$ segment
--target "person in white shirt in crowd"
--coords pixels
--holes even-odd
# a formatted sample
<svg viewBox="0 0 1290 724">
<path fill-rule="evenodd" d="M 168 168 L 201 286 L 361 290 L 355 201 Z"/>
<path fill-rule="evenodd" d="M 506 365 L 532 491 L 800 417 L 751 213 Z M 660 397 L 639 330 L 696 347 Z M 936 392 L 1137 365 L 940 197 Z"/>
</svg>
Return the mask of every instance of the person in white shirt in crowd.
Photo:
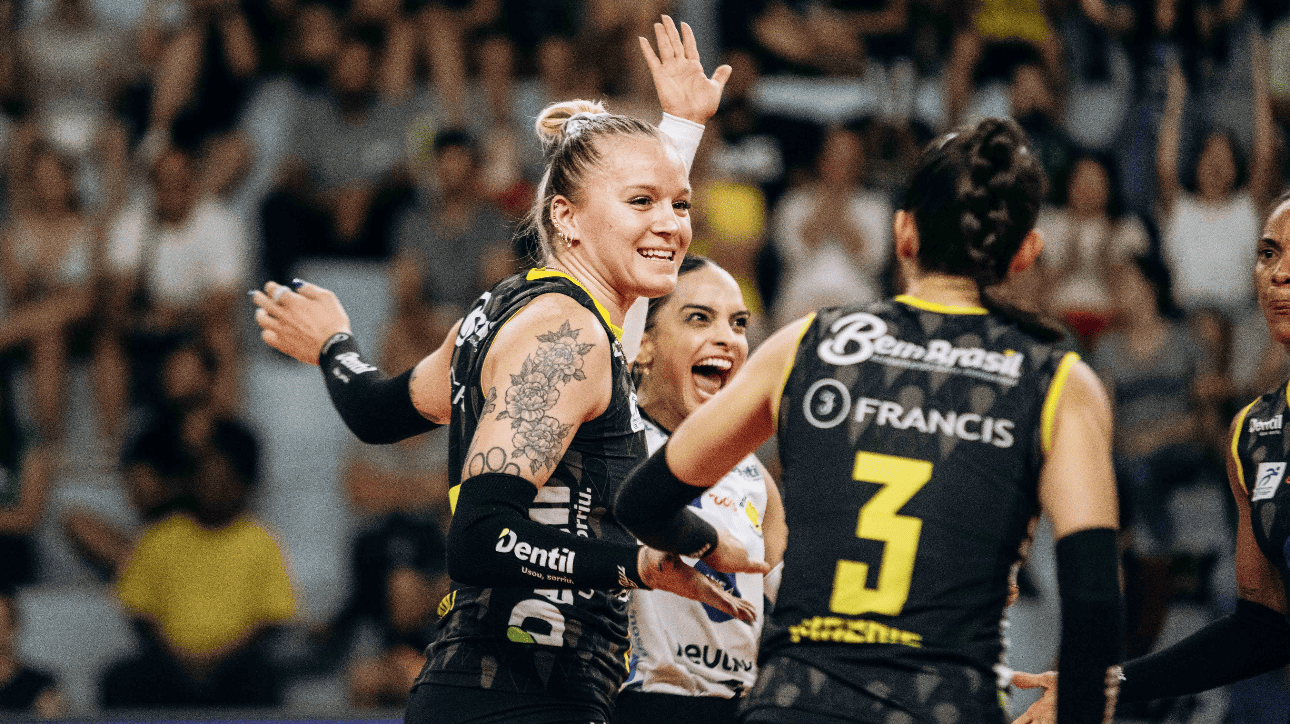
<svg viewBox="0 0 1290 724">
<path fill-rule="evenodd" d="M 111 275 L 108 322 L 113 327 L 104 335 L 103 354 L 117 359 L 116 365 L 105 365 L 120 372 L 113 398 L 118 410 L 125 410 L 130 389 L 146 394 L 159 371 L 161 358 L 177 337 L 196 337 L 214 362 L 214 407 L 221 411 L 234 411 L 237 401 L 237 349 L 233 308 L 248 275 L 249 234 L 244 223 L 220 197 L 201 193 L 191 152 L 174 146 L 163 152 L 151 168 L 151 192 L 128 204 L 111 226 L 108 236 L 107 264 Z"/>
<path fill-rule="evenodd" d="M 890 233 L 891 204 L 885 195 L 862 187 L 865 169 L 864 140 L 856 127 L 830 128 L 818 156 L 813 180 L 787 192 L 774 211 L 773 240 L 785 265 L 779 298 L 776 303 L 775 318 L 782 324 L 823 306 L 876 301 L 885 294 L 879 279 L 891 246 Z"/>
<path fill-rule="evenodd" d="M 1112 269 L 1148 252 L 1150 239 L 1142 222 L 1136 215 L 1122 212 L 1117 185 L 1118 177 L 1111 158 L 1085 152 L 1072 162 L 1058 185 L 1064 197 L 1062 205 L 1043 209 L 1035 226 L 1044 233 L 1045 249 L 1041 257 L 1043 283 L 1050 311 L 1059 317 L 1078 334 L 1087 346 L 1113 321 L 1115 301 L 1111 292 Z"/>
<path fill-rule="evenodd" d="M 1175 298 L 1184 309 L 1192 310 L 1207 306 L 1217 308 L 1236 318 L 1253 307 L 1254 291 L 1248 268 L 1261 227 L 1260 218 L 1274 194 L 1274 171 L 1273 134 L 1263 47 L 1259 44 L 1255 51 L 1253 64 L 1255 133 L 1247 176 L 1239 145 L 1231 133 L 1217 128 L 1204 135 L 1191 187 L 1180 188 L 1179 150 L 1182 123 L 1188 89 L 1181 67 L 1175 63 L 1170 69 L 1165 110 L 1161 122 L 1157 156 L 1158 194 L 1163 253 L 1173 273 Z"/>
<path fill-rule="evenodd" d="M 630 605 L 629 632 L 632 644 L 628 678 L 617 700 L 613 724 L 643 724 L 698 720 L 711 724 L 733 723 L 742 694 L 754 684 L 764 596 L 773 600 L 788 533 L 778 489 L 757 456 L 750 455 L 716 485 L 689 504 L 706 519 L 734 535 L 752 555 L 775 567 L 766 577 L 752 573 L 719 573 L 697 560 L 695 567 L 756 608 L 758 617 L 749 625 L 701 602 L 684 600 L 664 591 L 633 591 Z M 746 330 L 750 315 L 735 278 L 705 257 L 690 255 L 681 264 L 676 288 L 670 295 L 650 300 L 644 336 L 634 365 L 649 451 L 656 452 L 681 421 L 723 387 L 743 367 L 749 348 Z"/>
</svg>

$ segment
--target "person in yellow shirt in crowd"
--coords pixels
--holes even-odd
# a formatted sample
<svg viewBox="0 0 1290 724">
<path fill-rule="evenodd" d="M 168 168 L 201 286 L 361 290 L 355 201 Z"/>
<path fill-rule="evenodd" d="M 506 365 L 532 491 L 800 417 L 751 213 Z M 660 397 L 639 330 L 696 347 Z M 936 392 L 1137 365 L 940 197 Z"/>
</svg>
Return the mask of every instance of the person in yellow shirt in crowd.
<svg viewBox="0 0 1290 724">
<path fill-rule="evenodd" d="M 256 440 L 243 427 L 226 420 L 190 416 L 182 433 L 194 451 L 191 494 L 187 506 L 150 526 L 126 562 L 116 588 L 120 601 L 135 623 L 141 644 L 139 655 L 110 667 L 101 686 L 104 707 L 195 706 L 245 707 L 274 705 L 280 700 L 280 682 L 266 653 L 267 634 L 296 615 L 298 602 L 284 552 L 267 528 L 246 511 L 247 498 L 256 478 Z"/>
</svg>

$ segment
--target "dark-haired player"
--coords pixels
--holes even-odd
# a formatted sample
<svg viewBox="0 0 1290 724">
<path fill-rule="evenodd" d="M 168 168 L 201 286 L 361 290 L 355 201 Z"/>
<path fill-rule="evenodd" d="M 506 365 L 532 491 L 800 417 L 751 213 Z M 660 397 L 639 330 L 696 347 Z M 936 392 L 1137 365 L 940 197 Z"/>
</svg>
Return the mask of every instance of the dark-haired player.
<svg viewBox="0 0 1290 724">
<path fill-rule="evenodd" d="M 681 507 L 777 431 L 789 536 L 778 602 L 763 634 L 759 678 L 743 707 L 744 722 L 807 724 L 841 722 L 1003 722 L 993 670 L 1001 654 L 1000 622 L 1008 595 L 1008 575 L 1032 516 L 1042 507 L 1055 524 L 1063 629 L 1059 667 L 1067 681 L 1059 705 L 1063 724 L 1102 720 L 1105 671 L 1116 660 L 1119 638 L 1115 537 L 1117 510 L 1110 453 L 1111 423 L 1107 397 L 1091 370 L 1045 326 L 992 300 L 984 289 L 1032 265 L 1043 245 L 1033 226 L 1047 183 L 1015 122 L 989 119 L 969 130 L 937 139 L 925 150 L 894 223 L 896 255 L 908 282 L 907 293 L 877 304 L 823 309 L 780 330 L 754 354 L 741 374 L 682 423 L 665 446 L 629 478 L 614 507 L 619 520 L 650 546 L 683 550 L 710 536 Z"/>
<path fill-rule="evenodd" d="M 1290 381 L 1257 398 L 1240 412 L 1232 422 L 1228 477 L 1238 510 L 1235 572 L 1239 596 L 1235 612 L 1214 622 L 1189 637 L 1165 649 L 1124 663 L 1113 671 L 1119 701 L 1133 702 L 1193 694 L 1290 665 L 1290 624 L 1287 619 L 1290 573 L 1290 517 L 1285 512 L 1290 491 L 1286 476 L 1290 455 L 1290 425 L 1285 424 L 1290 408 Z M 1276 203 L 1264 227 L 1257 248 L 1254 277 L 1258 301 L 1273 340 L 1290 350 L 1290 193 Z M 1053 720 L 1053 700 L 1058 694 L 1056 671 L 1040 675 L 1016 674 L 1016 683 L 1026 688 L 1042 686 L 1048 691 L 1016 722 L 1020 724 L 1050 724 Z M 1062 691 L 1068 682 L 1062 678 Z"/>
</svg>

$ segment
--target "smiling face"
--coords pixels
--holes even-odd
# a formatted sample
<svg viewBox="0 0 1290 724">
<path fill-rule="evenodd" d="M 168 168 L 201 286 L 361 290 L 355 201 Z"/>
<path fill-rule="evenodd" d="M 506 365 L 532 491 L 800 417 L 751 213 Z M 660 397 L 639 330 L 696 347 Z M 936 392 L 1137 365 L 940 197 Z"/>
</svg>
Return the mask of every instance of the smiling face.
<svg viewBox="0 0 1290 724">
<path fill-rule="evenodd" d="M 1258 255 L 1254 273 L 1259 305 L 1265 317 L 1270 335 L 1274 341 L 1290 348 L 1290 200 L 1284 200 L 1274 210 L 1264 228 L 1258 247 Z"/>
<path fill-rule="evenodd" d="M 565 232 L 578 243 L 568 253 L 557 247 L 558 255 L 573 254 L 610 288 L 629 301 L 637 297 L 659 297 L 673 291 L 679 266 L 691 242 L 690 188 L 684 165 L 676 151 L 653 137 L 621 135 L 599 141 L 600 161 L 587 175 L 577 199 L 572 201 L 557 195 L 552 208 Z"/>
<path fill-rule="evenodd" d="M 715 265 L 709 264 L 681 276 L 673 293 L 653 314 L 651 324 L 642 341 L 637 363 L 645 374 L 641 386 L 642 407 L 649 416 L 670 430 L 722 388 L 742 366 L 748 355 L 746 328 L 750 314 L 743 300 L 739 286 L 731 275 Z"/>
</svg>

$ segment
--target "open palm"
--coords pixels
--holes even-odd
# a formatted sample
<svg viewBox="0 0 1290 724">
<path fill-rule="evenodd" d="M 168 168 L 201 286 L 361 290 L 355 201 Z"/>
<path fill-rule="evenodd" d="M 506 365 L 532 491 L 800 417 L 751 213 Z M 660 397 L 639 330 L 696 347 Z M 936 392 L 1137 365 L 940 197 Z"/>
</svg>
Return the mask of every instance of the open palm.
<svg viewBox="0 0 1290 724">
<path fill-rule="evenodd" d="M 703 124 L 716 113 L 725 84 L 733 69 L 728 65 L 722 65 L 715 70 L 710 79 L 705 73 L 701 64 L 694 35 L 687 23 L 681 23 L 679 32 L 671 17 L 663 14 L 662 21 L 654 24 L 658 51 L 657 55 L 646 37 L 639 38 L 643 53 L 648 64 L 663 111 L 675 116 Z"/>
</svg>

